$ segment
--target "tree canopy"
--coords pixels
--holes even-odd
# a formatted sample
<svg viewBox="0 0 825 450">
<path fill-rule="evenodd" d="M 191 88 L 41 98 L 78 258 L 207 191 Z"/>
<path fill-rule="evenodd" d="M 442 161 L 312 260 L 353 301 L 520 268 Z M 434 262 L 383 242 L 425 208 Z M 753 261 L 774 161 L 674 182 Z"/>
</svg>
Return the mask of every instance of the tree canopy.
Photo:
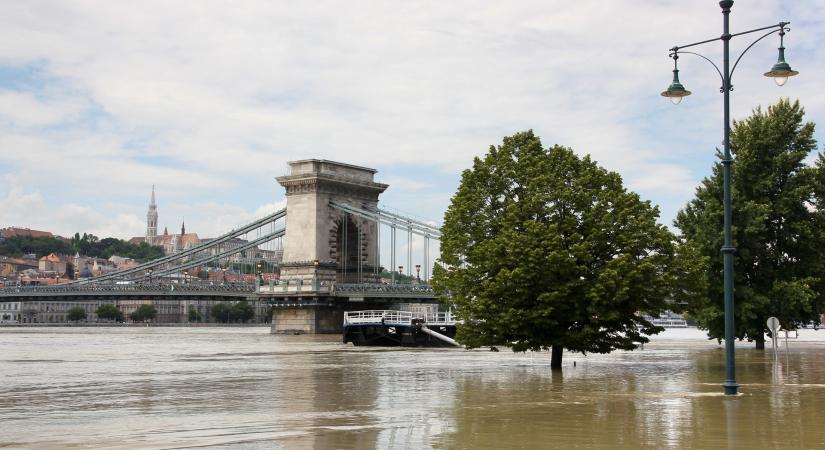
<svg viewBox="0 0 825 450">
<path fill-rule="evenodd" d="M 151 321 L 156 317 L 157 311 L 153 304 L 143 304 L 130 314 L 130 318 L 135 322 Z"/>
<path fill-rule="evenodd" d="M 82 233 L 84 234 L 76 233 L 70 240 L 73 249 L 83 255 L 99 257 L 107 259 L 114 255 L 125 257 L 132 258 L 141 262 L 162 257 L 164 253 L 162 248 L 157 246 L 152 246 L 144 242 L 136 245 L 120 239 L 110 237 L 101 239 L 92 234 Z"/>
<path fill-rule="evenodd" d="M 95 235 L 85 233 L 81 235 L 77 232 L 73 237 L 67 240 L 60 238 L 46 237 L 17 236 L 4 239 L 0 244 L 0 254 L 17 257 L 33 252 L 38 258 L 52 253 L 70 255 L 77 253 L 86 256 L 100 257 L 107 259 L 114 255 L 131 258 L 142 262 L 148 260 L 159 258 L 164 255 L 163 248 L 142 243 L 135 245 L 123 240 L 115 238 L 98 239 Z"/>
<path fill-rule="evenodd" d="M 588 155 L 580 159 L 570 148 L 555 146 L 544 150 L 539 138 L 530 131 L 504 138 L 502 146 L 491 146 L 485 158 L 475 158 L 472 169 L 464 170 L 460 184 L 445 215 L 441 241 L 440 266 L 432 281 L 464 323 L 458 328 L 457 339 L 469 347 L 503 345 L 518 351 L 553 348 L 551 366 L 560 368 L 563 350 L 604 353 L 617 349 L 633 349 L 649 340 L 646 336 L 662 331 L 643 317 L 643 313 L 656 314 L 667 307 L 667 300 L 677 293 L 673 272 L 678 267 L 673 235 L 656 221 L 659 210 L 623 187 L 621 177 L 598 166 Z"/>
<path fill-rule="evenodd" d="M 122 312 L 116 306 L 112 304 L 103 304 L 97 308 L 95 312 L 99 319 L 103 319 L 110 320 L 114 320 L 118 322 L 122 322 L 124 317 Z"/>
<path fill-rule="evenodd" d="M 189 307 L 188 314 L 188 321 L 191 322 L 200 322 L 203 318 L 199 311 L 198 311 L 194 305 L 190 305 Z"/>
<path fill-rule="evenodd" d="M 823 303 L 823 255 L 825 232 L 825 170 L 822 154 L 814 166 L 806 165 L 805 160 L 816 148 L 813 122 L 804 122 L 804 110 L 797 101 L 782 100 L 765 111 L 758 107 L 745 121 L 734 122 L 731 134 L 732 172 L 732 234 L 734 248 L 734 305 L 736 338 L 756 341 L 759 348 L 763 346 L 767 318 L 776 316 L 784 328 L 792 329 L 803 323 L 818 319 Z M 709 336 L 719 339 L 724 338 L 723 261 L 720 250 L 723 243 L 723 175 L 721 162 L 717 162 L 710 177 L 704 179 L 696 191 L 695 197 L 678 214 L 674 223 L 681 231 L 681 238 L 706 257 L 707 292 L 689 304 L 689 309 L 700 327 L 707 329 Z"/>
<path fill-rule="evenodd" d="M 0 244 L 0 255 L 5 255 L 17 257 L 32 253 L 39 257 L 45 256 L 51 253 L 62 254 L 74 254 L 74 249 L 70 243 L 59 238 L 42 236 L 37 237 L 27 236 L 15 236 L 4 239 Z"/>
<path fill-rule="evenodd" d="M 231 322 L 240 322 L 244 323 L 254 317 L 254 308 L 247 301 L 243 300 L 235 304 L 231 305 L 224 303 L 218 303 L 212 306 L 210 310 L 210 315 L 214 318 L 216 322 L 226 323 Z"/>
<path fill-rule="evenodd" d="M 76 322 L 82 320 L 86 320 L 86 312 L 84 308 L 79 306 L 71 307 L 67 312 L 67 320 Z"/>
</svg>

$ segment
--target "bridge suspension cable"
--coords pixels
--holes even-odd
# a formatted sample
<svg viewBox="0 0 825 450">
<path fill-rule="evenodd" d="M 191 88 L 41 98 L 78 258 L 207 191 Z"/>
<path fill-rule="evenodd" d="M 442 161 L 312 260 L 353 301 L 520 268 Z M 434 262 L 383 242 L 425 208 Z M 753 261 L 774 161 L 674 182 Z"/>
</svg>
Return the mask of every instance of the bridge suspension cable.
<svg viewBox="0 0 825 450">
<path fill-rule="evenodd" d="M 423 244 L 424 262 L 423 266 L 425 279 L 430 272 L 429 249 L 431 239 L 440 240 L 441 232 L 439 228 L 421 221 L 380 209 L 367 209 L 338 202 L 330 201 L 330 206 L 340 211 L 375 222 L 378 225 L 387 225 L 390 229 L 390 274 L 392 282 L 395 283 L 396 271 L 396 250 L 397 240 L 396 235 L 399 230 L 407 233 L 406 246 L 407 250 L 406 267 L 406 276 L 413 276 L 413 262 L 412 257 L 413 235 L 422 236 L 424 240 Z M 379 255 L 381 250 L 380 243 L 380 227 L 379 229 L 377 248 Z M 415 270 L 417 275 L 422 265 L 417 265 Z M 380 263 L 376 261 L 375 268 L 377 273 Z M 403 266 L 398 266 L 400 276 Z"/>
<path fill-rule="evenodd" d="M 286 233 L 284 228 L 277 231 L 248 242 L 240 246 L 212 255 L 206 256 L 185 262 L 181 264 L 154 272 L 150 275 L 146 274 L 136 279 L 138 281 L 153 278 L 160 278 L 180 271 L 199 266 L 213 260 L 217 260 L 245 251 L 263 243 L 282 237 Z"/>
<path fill-rule="evenodd" d="M 379 209 L 371 210 L 352 206 L 333 201 L 330 201 L 330 205 L 334 208 L 360 217 L 377 221 L 383 224 L 400 228 L 421 236 L 435 238 L 441 238 L 441 232 L 437 227 L 409 218 L 392 213 Z"/>
<path fill-rule="evenodd" d="M 271 222 L 274 222 L 286 216 L 286 209 L 282 209 L 278 211 L 227 233 L 207 242 L 196 245 L 188 249 L 134 266 L 135 267 L 112 272 L 96 277 L 64 283 L 62 284 L 79 284 L 94 283 L 122 278 L 128 275 L 145 272 L 148 269 L 186 257 L 190 256 L 213 247 L 217 247 L 221 244 Z"/>
</svg>

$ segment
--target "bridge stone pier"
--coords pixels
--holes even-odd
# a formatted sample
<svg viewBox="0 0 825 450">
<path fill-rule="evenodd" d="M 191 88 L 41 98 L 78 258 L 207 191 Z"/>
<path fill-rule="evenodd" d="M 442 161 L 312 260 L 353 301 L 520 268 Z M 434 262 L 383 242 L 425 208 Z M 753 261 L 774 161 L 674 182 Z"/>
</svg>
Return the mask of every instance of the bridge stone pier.
<svg viewBox="0 0 825 450">
<path fill-rule="evenodd" d="M 326 160 L 309 159 L 289 162 L 290 174 L 276 178 L 286 190 L 286 236 L 279 284 L 271 289 L 274 307 L 271 333 L 329 333 L 340 332 L 349 297 L 335 296 L 332 289 L 335 284 L 378 283 L 380 270 L 379 249 L 379 224 L 375 221 L 344 212 L 330 206 L 331 201 L 369 211 L 377 209 L 378 197 L 389 186 L 374 181 L 375 169 Z"/>
<path fill-rule="evenodd" d="M 330 202 L 334 201 L 364 209 L 377 209 L 378 197 L 389 185 L 374 182 L 376 170 L 327 160 L 310 159 L 290 162 L 290 174 L 276 179 L 286 190 L 287 206 L 286 239 L 281 270 L 281 280 L 307 284 L 315 280 L 320 283 L 336 282 L 349 283 L 376 282 L 375 270 L 379 264 L 378 245 L 378 223 L 352 215 L 330 207 Z"/>
</svg>

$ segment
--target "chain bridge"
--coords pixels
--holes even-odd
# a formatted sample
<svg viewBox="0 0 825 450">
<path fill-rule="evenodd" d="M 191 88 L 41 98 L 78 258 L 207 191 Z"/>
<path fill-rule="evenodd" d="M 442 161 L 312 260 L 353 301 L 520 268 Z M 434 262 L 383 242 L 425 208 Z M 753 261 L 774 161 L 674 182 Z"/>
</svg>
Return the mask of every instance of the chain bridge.
<svg viewBox="0 0 825 450">
<path fill-rule="evenodd" d="M 435 310 L 437 297 L 428 282 L 432 269 L 431 249 L 436 253 L 441 234 L 438 227 L 424 221 L 379 208 L 377 197 L 389 187 L 374 180 L 375 169 L 325 160 L 310 159 L 290 162 L 290 173 L 276 178 L 286 191 L 286 207 L 207 241 L 132 267 L 89 278 L 49 286 L 16 286 L 0 289 L 0 302 L 43 303 L 90 301 L 120 305 L 160 302 L 166 304 L 178 302 L 180 315 L 183 322 L 188 308 L 211 302 L 245 300 L 256 303 L 261 311 L 272 309 L 272 333 L 324 333 L 341 332 L 345 311 L 389 308 Z M 278 262 L 259 259 L 255 251 L 266 245 L 283 255 Z M 252 274 L 245 279 L 227 277 L 233 268 L 245 265 Z M 194 276 L 205 271 L 218 275 L 204 279 Z"/>
</svg>

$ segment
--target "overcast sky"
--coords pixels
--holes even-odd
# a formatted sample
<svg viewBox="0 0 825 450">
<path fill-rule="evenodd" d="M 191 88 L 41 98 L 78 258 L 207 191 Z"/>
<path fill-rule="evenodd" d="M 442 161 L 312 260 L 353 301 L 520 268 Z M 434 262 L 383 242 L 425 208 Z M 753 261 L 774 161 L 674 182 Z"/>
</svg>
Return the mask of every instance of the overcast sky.
<svg viewBox="0 0 825 450">
<path fill-rule="evenodd" d="M 391 185 L 381 200 L 385 207 L 439 223 L 464 169 L 506 135 L 533 128 L 547 146 L 561 144 L 594 157 L 603 167 L 621 173 L 627 186 L 661 207 L 661 222 L 668 225 L 709 171 L 722 136 L 722 100 L 719 77 L 709 64 L 688 54 L 680 60 L 682 81 L 694 94 L 676 108 L 658 94 L 670 83 L 672 66 L 667 48 L 721 35 L 722 16 L 717 1 L 456 1 L 450 2 L 150 1 L 51 1 L 0 2 L 0 197 L 0 226 L 22 226 L 69 235 L 77 231 L 124 238 L 143 235 L 151 186 L 156 185 L 160 228 L 179 229 L 181 220 L 202 237 L 216 235 L 284 204 L 284 191 L 273 178 L 285 174 L 288 160 L 322 158 L 377 168 L 377 180 Z M 825 1 L 737 0 L 731 16 L 733 32 L 791 20 L 786 42 L 788 62 L 802 73 L 780 88 L 763 75 L 776 60 L 778 37 L 772 35 L 754 46 L 742 60 L 733 78 L 732 109 L 734 118 L 745 118 L 756 105 L 769 105 L 784 96 L 800 100 L 818 129 L 821 150 L 825 123 Z M 711 59 L 721 60 L 721 43 L 697 48 Z M 734 58 L 759 34 L 732 40 Z"/>
</svg>

